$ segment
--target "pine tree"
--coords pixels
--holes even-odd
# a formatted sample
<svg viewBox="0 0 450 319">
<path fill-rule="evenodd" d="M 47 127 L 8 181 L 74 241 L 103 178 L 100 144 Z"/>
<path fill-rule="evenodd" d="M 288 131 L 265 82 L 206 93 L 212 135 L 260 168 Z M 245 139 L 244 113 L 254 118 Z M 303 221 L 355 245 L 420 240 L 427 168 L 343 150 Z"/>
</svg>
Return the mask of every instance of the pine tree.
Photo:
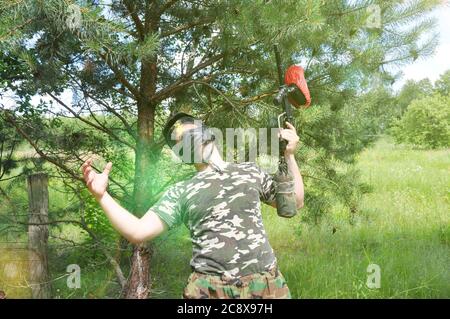
<svg viewBox="0 0 450 319">
<path fill-rule="evenodd" d="M 139 217 L 144 214 L 159 193 L 161 172 L 156 164 L 161 156 L 162 144 L 159 134 L 160 125 L 169 114 L 181 109 L 205 119 L 211 127 L 268 127 L 278 110 L 270 101 L 278 86 L 272 46 L 277 42 L 286 64 L 301 63 L 305 68 L 314 104 L 309 110 L 295 112 L 296 122 L 303 145 L 297 155 L 305 176 L 307 192 L 307 217 L 316 220 L 331 208 L 337 198 L 345 204 L 351 214 L 357 212 L 357 202 L 366 187 L 357 182 L 357 173 L 351 166 L 355 154 L 365 146 L 356 133 L 362 128 L 348 119 L 359 117 L 358 106 L 354 102 L 359 93 L 369 91 L 373 77 L 384 83 L 396 79 L 386 70 L 389 65 L 410 62 L 432 52 L 436 38 L 421 39 L 433 26 L 433 21 L 423 15 L 435 7 L 439 1 L 323 1 L 301 0 L 278 1 L 214 0 L 79 1 L 67 0 L 0 0 L 0 32 L 1 46 L 7 57 L 21 62 L 29 72 L 16 74 L 7 81 L 17 96 L 16 116 L 9 119 L 46 160 L 55 165 L 69 179 L 80 180 L 77 170 L 83 152 L 104 150 L 106 156 L 109 151 L 87 138 L 74 139 L 84 146 L 70 148 L 55 137 L 58 120 L 44 122 L 31 115 L 65 115 L 83 123 L 84 132 L 70 132 L 79 136 L 90 129 L 99 139 L 116 143 L 122 152 L 134 151 L 134 175 L 131 192 L 125 173 L 112 187 Z M 145 247 L 135 247 L 131 272 L 124 296 L 145 298 L 149 287 L 148 272 L 150 252 Z M 77 92 L 77 103 L 69 106 L 59 97 L 65 88 Z M 53 103 L 43 101 L 37 109 L 28 102 L 34 94 L 46 95 Z M 105 120 L 105 114 L 114 121 Z"/>
</svg>

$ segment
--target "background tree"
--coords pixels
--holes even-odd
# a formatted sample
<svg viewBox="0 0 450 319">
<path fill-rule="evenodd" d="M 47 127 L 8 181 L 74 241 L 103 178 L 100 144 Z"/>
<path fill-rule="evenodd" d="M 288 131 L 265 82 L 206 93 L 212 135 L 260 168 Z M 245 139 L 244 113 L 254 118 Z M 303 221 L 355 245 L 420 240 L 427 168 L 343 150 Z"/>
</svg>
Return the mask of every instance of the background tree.
<svg viewBox="0 0 450 319">
<path fill-rule="evenodd" d="M 402 86 L 402 88 L 396 97 L 396 107 L 398 115 L 399 116 L 403 115 L 409 105 L 413 100 L 421 98 L 425 96 L 431 96 L 433 93 L 433 85 L 430 80 L 427 78 L 419 81 L 409 80 Z"/>
<path fill-rule="evenodd" d="M 286 63 L 300 63 L 305 66 L 314 103 L 311 110 L 296 112 L 295 117 L 303 145 L 296 157 L 302 164 L 308 189 L 306 201 L 307 217 L 316 220 L 330 208 L 336 200 L 343 202 L 352 214 L 356 213 L 358 199 L 365 187 L 354 181 L 358 173 L 348 165 L 354 161 L 354 156 L 370 139 L 360 142 L 358 136 L 352 134 L 361 128 L 349 122 L 348 114 L 358 114 L 358 105 L 350 103 L 370 86 L 369 79 L 375 75 L 382 81 L 392 81 L 392 77 L 384 68 L 390 64 L 407 63 L 432 52 L 435 42 L 434 35 L 425 40 L 421 37 L 433 27 L 434 22 L 423 17 L 440 1 L 391 2 L 381 1 L 248 1 L 178 0 L 116 1 L 18 0 L 0 2 L 2 48 L 8 60 L 18 61 L 26 71 L 8 79 L 8 88 L 16 94 L 17 106 L 5 118 L 32 147 L 63 176 L 76 192 L 82 188 L 78 167 L 86 156 L 97 154 L 118 164 L 113 170 L 111 192 L 138 216 L 142 215 L 157 198 L 159 193 L 178 176 L 170 176 L 161 166 L 167 165 L 158 131 L 163 120 L 171 113 L 181 109 L 187 110 L 204 119 L 209 125 L 221 128 L 236 126 L 269 126 L 277 109 L 271 104 L 271 97 L 276 89 L 276 72 L 271 44 L 278 43 Z M 151 249 L 142 246 L 134 248 L 128 284 L 122 288 L 124 297 L 147 297 L 149 287 L 148 268 Z M 60 96 L 69 90 L 73 92 L 73 100 L 70 104 Z M 45 97 L 37 107 L 29 102 L 34 95 Z M 63 118 L 73 125 L 60 125 Z"/>
<path fill-rule="evenodd" d="M 446 147 L 450 146 L 450 100 L 448 96 L 444 97 L 439 94 L 431 96 L 427 96 L 414 100 L 408 107 L 402 118 L 396 122 L 391 131 L 397 142 L 402 143 L 406 143 L 422 147 L 431 148 Z"/>
<path fill-rule="evenodd" d="M 444 96 L 446 96 L 450 95 L 450 70 L 448 70 L 443 74 L 442 74 L 438 80 L 434 83 L 434 87 L 437 92 Z"/>
</svg>

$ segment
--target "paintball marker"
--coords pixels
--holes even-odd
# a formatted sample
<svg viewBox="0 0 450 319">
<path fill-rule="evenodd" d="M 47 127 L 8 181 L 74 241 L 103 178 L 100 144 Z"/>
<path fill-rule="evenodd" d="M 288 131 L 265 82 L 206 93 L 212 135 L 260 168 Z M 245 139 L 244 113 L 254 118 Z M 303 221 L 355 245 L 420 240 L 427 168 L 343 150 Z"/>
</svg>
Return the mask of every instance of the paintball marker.
<svg viewBox="0 0 450 319">
<path fill-rule="evenodd" d="M 274 99 L 274 104 L 282 106 L 282 112 L 278 117 L 278 128 L 286 128 L 286 121 L 293 124 L 292 108 L 291 104 L 297 108 L 309 107 L 311 100 L 310 95 L 304 75 L 304 71 L 301 66 L 293 65 L 288 68 L 283 79 L 282 68 L 280 54 L 276 44 L 274 48 L 279 81 L 279 89 L 277 94 Z M 279 216 L 289 218 L 295 216 L 297 212 L 294 181 L 288 170 L 284 155 L 287 144 L 286 140 L 280 138 L 279 149 L 279 157 L 278 170 L 274 177 L 275 190 L 276 196 L 277 212 Z"/>
</svg>

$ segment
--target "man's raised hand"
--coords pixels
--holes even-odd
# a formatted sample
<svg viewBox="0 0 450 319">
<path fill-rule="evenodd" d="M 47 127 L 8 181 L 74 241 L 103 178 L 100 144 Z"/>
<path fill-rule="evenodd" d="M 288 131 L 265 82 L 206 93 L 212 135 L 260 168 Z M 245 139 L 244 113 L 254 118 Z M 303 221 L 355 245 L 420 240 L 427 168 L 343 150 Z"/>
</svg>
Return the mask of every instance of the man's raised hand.
<svg viewBox="0 0 450 319">
<path fill-rule="evenodd" d="M 292 155 L 295 153 L 299 140 L 295 127 L 290 123 L 286 121 L 287 128 L 285 129 L 281 129 L 279 135 L 281 138 L 285 139 L 288 143 L 286 147 L 285 154 L 286 155 Z"/>
<path fill-rule="evenodd" d="M 98 200 L 100 200 L 106 192 L 108 184 L 108 177 L 112 167 L 112 163 L 110 162 L 107 163 L 102 173 L 98 173 L 91 167 L 93 160 L 91 159 L 86 160 L 81 167 L 82 172 L 87 186 L 92 195 Z"/>
</svg>

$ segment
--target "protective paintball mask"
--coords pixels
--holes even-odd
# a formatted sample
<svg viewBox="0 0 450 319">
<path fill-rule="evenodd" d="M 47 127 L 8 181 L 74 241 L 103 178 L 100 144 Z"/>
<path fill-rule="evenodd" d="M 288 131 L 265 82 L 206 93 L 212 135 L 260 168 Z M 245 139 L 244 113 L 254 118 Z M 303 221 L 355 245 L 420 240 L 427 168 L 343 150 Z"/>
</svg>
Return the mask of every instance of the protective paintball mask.
<svg viewBox="0 0 450 319">
<path fill-rule="evenodd" d="M 163 134 L 167 144 L 172 150 L 185 164 L 206 163 L 211 155 L 213 148 L 211 147 L 208 155 L 205 155 L 205 148 L 209 143 L 213 142 L 215 138 L 210 129 L 201 123 L 202 122 L 185 113 L 177 113 L 168 120 L 163 130 Z M 183 124 L 194 124 L 199 126 L 183 130 Z"/>
</svg>

